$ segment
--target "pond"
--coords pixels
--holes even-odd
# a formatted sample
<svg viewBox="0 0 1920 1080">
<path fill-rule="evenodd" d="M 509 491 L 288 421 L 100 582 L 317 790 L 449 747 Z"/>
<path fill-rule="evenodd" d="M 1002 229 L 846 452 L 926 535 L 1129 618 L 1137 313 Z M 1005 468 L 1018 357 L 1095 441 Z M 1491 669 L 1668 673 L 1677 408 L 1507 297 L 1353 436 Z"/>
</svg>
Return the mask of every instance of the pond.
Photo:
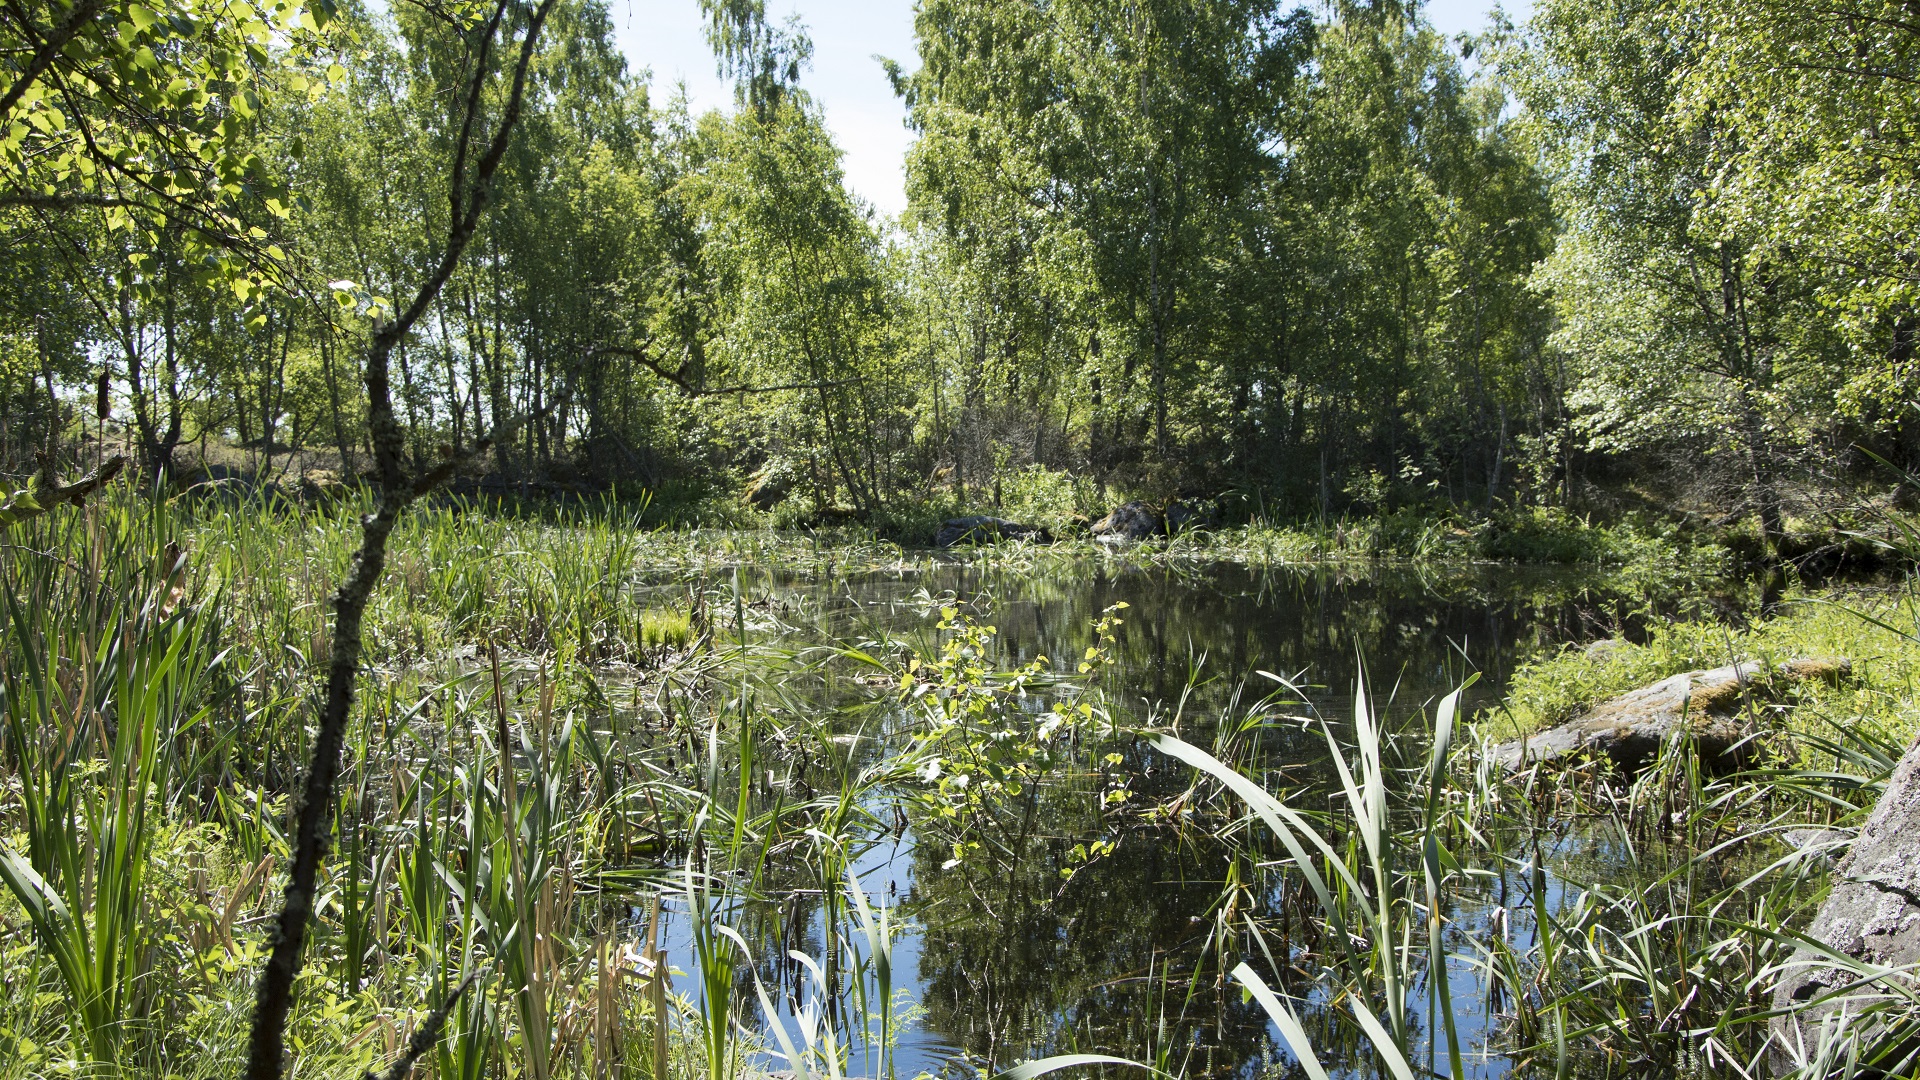
<svg viewBox="0 0 1920 1080">
<path fill-rule="evenodd" d="M 1334 790 L 1328 745 L 1320 731 L 1273 717 L 1323 715 L 1340 731 L 1351 717 L 1356 674 L 1363 669 L 1384 724 L 1418 729 L 1437 699 L 1468 682 L 1467 712 L 1498 701 L 1517 664 L 1565 643 L 1639 632 L 1657 599 L 1624 594 L 1596 573 L 1471 565 L 1439 571 L 1388 565 L 1252 569 L 1238 564 L 1141 566 L 1082 559 L 1013 564 L 957 561 L 886 572 L 748 575 L 741 589 L 769 618 L 757 633 L 800 649 L 816 638 L 931 644 L 936 607 L 951 605 L 996 628 L 994 662 L 1003 669 L 1044 657 L 1053 671 L 1069 672 L 1088 646 L 1092 622 L 1118 602 L 1126 605 L 1100 692 L 1125 725 L 1172 725 L 1203 745 L 1283 687 L 1262 672 L 1283 676 L 1297 689 L 1266 708 L 1260 752 L 1300 806 L 1326 808 Z M 1037 1055 L 1095 1051 L 1162 1063 L 1181 1075 L 1252 1075 L 1289 1061 L 1263 1013 L 1222 976 L 1221 957 L 1255 947 L 1241 926 L 1301 902 L 1300 889 L 1269 865 L 1250 865 L 1204 835 L 1166 828 L 1113 829 L 1100 811 L 1098 785 L 1068 784 L 1027 801 L 999 851 L 963 858 L 920 839 L 896 808 L 875 809 L 875 819 L 895 822 L 853 855 L 861 888 L 901 926 L 891 955 L 892 983 L 908 1021 L 898 1028 L 892 1070 L 899 1076 L 1007 1067 Z M 818 883 L 771 874 L 761 893 L 781 900 L 733 909 L 791 1035 L 795 1005 L 809 1001 L 800 963 L 765 958 L 831 953 Z M 1135 791 L 1171 801 L 1192 782 L 1192 771 L 1139 749 L 1126 755 Z M 689 922 L 683 904 L 671 907 L 664 930 L 679 993 L 699 998 Z M 1464 1041 L 1479 1046 L 1486 1017 L 1470 971 L 1450 971 Z M 863 694 L 886 705 L 898 695 L 844 680 L 823 691 L 836 701 Z M 871 1075 L 879 1056 L 853 1033 L 850 1075 Z M 1486 909 L 1452 911 L 1456 934 L 1484 924 Z M 1468 1069 L 1475 1075 L 1503 1075 L 1508 1063 L 1483 1054 Z M 759 1008 L 747 1007 L 737 1018 L 766 1030 Z M 737 1000 L 754 1001 L 750 979 L 743 974 Z M 1089 862 L 1085 849 L 1103 841 L 1114 847 Z"/>
</svg>

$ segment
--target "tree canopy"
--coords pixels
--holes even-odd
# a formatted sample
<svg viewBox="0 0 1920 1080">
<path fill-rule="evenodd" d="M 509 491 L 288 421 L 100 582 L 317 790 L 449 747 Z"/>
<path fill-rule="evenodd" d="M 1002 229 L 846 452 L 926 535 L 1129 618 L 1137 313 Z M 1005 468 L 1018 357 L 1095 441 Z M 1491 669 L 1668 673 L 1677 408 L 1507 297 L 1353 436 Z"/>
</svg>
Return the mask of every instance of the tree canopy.
<svg viewBox="0 0 1920 1080">
<path fill-rule="evenodd" d="M 1920 462 L 1920 430 L 1906 405 L 1916 333 L 1910 141 L 1915 29 L 1898 4 L 1542 0 L 1528 25 L 1447 40 L 1414 4 L 1342 2 L 1315 9 L 1259 0 L 923 0 L 916 9 L 918 66 L 884 62 L 914 136 L 902 219 L 883 219 L 848 189 L 824 112 L 807 91 L 812 46 L 801 23 L 772 24 L 751 0 L 705 1 L 717 67 L 739 86 L 735 108 L 702 114 L 625 63 L 599 0 L 565 0 L 538 45 L 521 125 L 467 259 L 393 351 L 397 401 L 417 461 L 524 414 L 541 416 L 488 455 L 501 484 L 626 485 L 712 508 L 790 504 L 794 519 L 883 518 L 921 505 L 999 503 L 1049 484 L 1083 508 L 1128 494 L 1220 498 L 1226 513 L 1327 514 L 1405 506 L 1580 502 L 1623 476 L 1662 477 L 1674 494 L 1752 511 L 1771 535 L 1799 491 L 1860 476 L 1876 457 Z M 435 256 L 451 209 L 434 167 L 462 140 L 461 78 L 486 12 L 455 4 L 48 2 L 0 10 L 0 230 L 5 230 L 4 443 L 15 458 L 91 426 L 134 447 L 151 476 L 173 470 L 182 445 L 235 447 L 268 473 L 323 451 L 349 472 L 369 453 L 364 393 L 343 365 Z"/>
</svg>

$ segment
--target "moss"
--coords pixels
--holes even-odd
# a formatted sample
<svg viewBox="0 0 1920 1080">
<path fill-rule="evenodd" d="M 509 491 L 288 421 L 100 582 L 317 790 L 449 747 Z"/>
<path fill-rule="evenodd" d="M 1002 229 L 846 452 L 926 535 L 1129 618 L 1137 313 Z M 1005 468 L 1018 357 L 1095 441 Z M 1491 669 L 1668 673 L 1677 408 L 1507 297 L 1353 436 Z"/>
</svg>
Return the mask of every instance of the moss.
<svg viewBox="0 0 1920 1080">
<path fill-rule="evenodd" d="M 1903 741 L 1919 726 L 1920 612 L 1904 595 L 1888 590 L 1823 591 L 1790 598 L 1779 614 L 1742 628 L 1707 620 L 1683 620 L 1654 626 L 1645 643 L 1566 647 L 1522 666 L 1512 678 L 1503 701 L 1482 711 L 1475 720 L 1484 734 L 1497 739 L 1513 738 L 1564 723 L 1606 699 L 1683 672 L 1750 660 L 1762 664 L 1763 674 L 1745 689 L 1736 681 L 1695 689 L 1689 708 L 1706 714 L 1735 711 L 1747 696 L 1783 706 L 1786 725 L 1803 731 L 1862 725 Z"/>
<path fill-rule="evenodd" d="M 1732 678 L 1713 683 L 1696 685 L 1689 697 L 1688 712 L 1694 715 L 1725 714 L 1735 712 L 1743 702 L 1757 695 L 1757 691 L 1763 690 L 1766 684 Z"/>
</svg>

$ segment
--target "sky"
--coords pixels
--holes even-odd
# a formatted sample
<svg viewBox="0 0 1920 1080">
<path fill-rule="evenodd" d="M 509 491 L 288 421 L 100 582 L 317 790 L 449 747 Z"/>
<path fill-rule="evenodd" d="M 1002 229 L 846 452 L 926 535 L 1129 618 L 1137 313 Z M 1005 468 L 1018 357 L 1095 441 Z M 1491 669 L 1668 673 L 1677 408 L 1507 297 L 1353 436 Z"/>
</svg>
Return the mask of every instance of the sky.
<svg viewBox="0 0 1920 1080">
<path fill-rule="evenodd" d="M 802 84 L 821 105 L 829 127 L 845 155 L 843 163 L 849 187 L 883 214 L 897 215 L 905 209 L 904 158 L 913 136 L 904 126 L 905 113 L 874 55 L 897 59 L 909 72 L 916 67 L 912 0 L 767 0 L 766 10 L 771 20 L 799 16 L 815 46 L 812 70 L 802 75 Z M 651 69 L 656 103 L 663 103 L 683 81 L 695 111 L 732 107 L 733 88 L 717 76 L 697 0 L 609 0 L 617 41 L 633 69 Z M 1483 29 L 1494 0 L 1427 0 L 1426 17 L 1445 35 Z M 1525 17 L 1530 0 L 1508 0 L 1504 8 L 1517 21 Z"/>
</svg>

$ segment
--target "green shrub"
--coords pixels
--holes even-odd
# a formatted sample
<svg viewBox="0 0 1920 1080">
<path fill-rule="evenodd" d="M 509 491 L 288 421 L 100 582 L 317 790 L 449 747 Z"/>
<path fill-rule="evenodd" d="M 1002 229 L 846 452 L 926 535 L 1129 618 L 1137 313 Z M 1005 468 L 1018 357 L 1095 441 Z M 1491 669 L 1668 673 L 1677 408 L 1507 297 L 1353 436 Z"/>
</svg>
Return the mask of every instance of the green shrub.
<svg viewBox="0 0 1920 1080">
<path fill-rule="evenodd" d="M 1044 527 L 1056 537 L 1065 537 L 1080 531 L 1086 522 L 1104 513 L 1101 494 L 1097 484 L 1090 478 L 1033 464 L 1001 475 L 998 480 L 1000 503 L 999 515 L 1021 523 Z"/>
</svg>

